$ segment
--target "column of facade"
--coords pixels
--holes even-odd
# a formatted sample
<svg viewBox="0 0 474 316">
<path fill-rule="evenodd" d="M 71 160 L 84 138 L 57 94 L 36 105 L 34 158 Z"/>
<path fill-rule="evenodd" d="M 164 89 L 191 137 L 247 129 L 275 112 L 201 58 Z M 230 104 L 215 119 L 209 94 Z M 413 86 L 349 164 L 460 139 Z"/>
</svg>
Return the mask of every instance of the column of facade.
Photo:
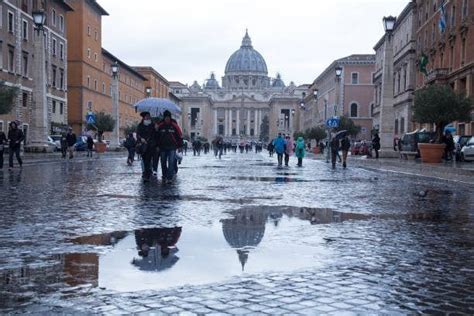
<svg viewBox="0 0 474 316">
<path fill-rule="evenodd" d="M 237 109 L 236 112 L 237 112 L 236 115 L 236 135 L 239 136 L 240 134 L 240 109 Z"/>
<path fill-rule="evenodd" d="M 224 109 L 224 136 L 228 136 L 228 125 L 229 127 L 228 120 L 228 114 L 229 110 L 228 109 Z"/>
<path fill-rule="evenodd" d="M 258 110 L 256 109 L 254 109 L 254 136 L 258 136 L 258 129 L 257 125 L 258 117 Z"/>
<path fill-rule="evenodd" d="M 233 113 L 233 109 L 229 109 L 229 136 L 232 136 L 233 124 L 233 118 L 232 120 Z"/>
<path fill-rule="evenodd" d="M 250 109 L 247 109 L 247 118 L 246 131 L 246 135 L 249 136 L 250 136 L 250 121 L 251 123 L 250 117 L 251 119 L 250 113 Z"/>
<path fill-rule="evenodd" d="M 218 124 L 217 113 L 217 109 L 212 110 L 214 111 L 214 135 L 217 135 L 218 133 Z"/>
</svg>

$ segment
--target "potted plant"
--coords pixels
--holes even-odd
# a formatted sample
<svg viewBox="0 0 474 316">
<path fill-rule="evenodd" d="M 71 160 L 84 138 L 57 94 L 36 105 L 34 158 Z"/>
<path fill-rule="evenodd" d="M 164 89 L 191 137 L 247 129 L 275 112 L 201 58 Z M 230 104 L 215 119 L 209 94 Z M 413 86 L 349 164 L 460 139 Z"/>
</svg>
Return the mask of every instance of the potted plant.
<svg viewBox="0 0 474 316">
<path fill-rule="evenodd" d="M 423 162 L 432 163 L 441 163 L 446 145 L 442 141 L 444 128 L 450 123 L 456 121 L 470 121 L 470 113 L 473 108 L 473 103 L 471 99 L 462 94 L 457 94 L 448 85 L 443 85 L 436 84 L 422 88 L 415 93 L 415 97 L 413 109 L 413 121 L 423 124 L 425 123 L 434 124 L 436 128 L 436 137 L 429 143 L 418 143 L 421 158 Z"/>
<path fill-rule="evenodd" d="M 314 139 L 316 142 L 316 146 L 313 147 L 313 153 L 318 155 L 319 151 L 319 145 L 320 141 L 326 138 L 327 134 L 324 128 L 317 126 L 306 130 L 304 139 L 305 138 L 306 138 L 310 141 Z"/>
<path fill-rule="evenodd" d="M 94 129 L 97 130 L 98 138 L 98 142 L 94 145 L 97 153 L 103 153 L 105 152 L 107 148 L 107 144 L 103 141 L 103 133 L 106 132 L 112 132 L 114 128 L 115 124 L 115 121 L 112 116 L 103 112 L 99 112 L 96 116 L 96 120 L 95 124 L 89 126 L 90 129 Z"/>
</svg>

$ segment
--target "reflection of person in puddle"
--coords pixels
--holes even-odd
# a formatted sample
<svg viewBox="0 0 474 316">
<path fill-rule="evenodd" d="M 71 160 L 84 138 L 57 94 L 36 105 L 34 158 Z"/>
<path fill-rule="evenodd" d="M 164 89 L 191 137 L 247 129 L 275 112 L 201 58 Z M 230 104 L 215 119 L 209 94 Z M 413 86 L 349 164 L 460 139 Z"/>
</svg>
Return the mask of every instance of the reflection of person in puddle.
<svg viewBox="0 0 474 316">
<path fill-rule="evenodd" d="M 175 227 L 173 228 L 163 228 L 143 229 L 135 231 L 135 237 L 138 251 L 138 255 L 142 258 L 134 259 L 131 263 L 143 270 L 163 270 L 172 267 L 179 259 L 175 254 L 179 251 L 175 246 L 181 234 L 181 227 Z"/>
</svg>

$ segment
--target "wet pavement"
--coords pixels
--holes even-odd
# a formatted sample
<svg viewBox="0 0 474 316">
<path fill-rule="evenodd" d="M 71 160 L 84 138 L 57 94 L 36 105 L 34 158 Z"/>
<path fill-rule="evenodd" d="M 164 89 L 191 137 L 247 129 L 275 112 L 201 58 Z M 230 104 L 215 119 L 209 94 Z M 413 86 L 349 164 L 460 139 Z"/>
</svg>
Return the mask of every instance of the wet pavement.
<svg viewBox="0 0 474 316">
<path fill-rule="evenodd" d="M 144 184 L 140 181 L 140 166 L 126 167 L 124 159 L 110 158 L 86 161 L 45 163 L 39 166 L 29 165 L 22 170 L 0 172 L 0 206 L 2 218 L 0 225 L 0 312 L 25 313 L 139 313 L 252 314 L 389 313 L 474 314 L 474 187 L 466 184 L 404 174 L 383 172 L 356 167 L 331 171 L 323 161 L 305 160 L 304 167 L 277 168 L 275 159 L 263 154 L 237 154 L 231 153 L 218 160 L 211 156 L 185 157 L 175 184 L 164 187 L 159 180 Z"/>
</svg>

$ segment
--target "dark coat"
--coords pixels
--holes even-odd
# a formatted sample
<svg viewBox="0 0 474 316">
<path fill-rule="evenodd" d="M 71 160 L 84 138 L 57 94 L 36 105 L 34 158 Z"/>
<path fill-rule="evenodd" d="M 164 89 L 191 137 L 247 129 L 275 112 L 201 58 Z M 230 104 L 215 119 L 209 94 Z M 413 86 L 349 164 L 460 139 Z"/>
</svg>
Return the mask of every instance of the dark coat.
<svg viewBox="0 0 474 316">
<path fill-rule="evenodd" d="M 94 142 L 92 137 L 90 136 L 88 136 L 87 139 L 87 146 L 89 150 L 92 150 L 94 145 Z"/>
<path fill-rule="evenodd" d="M 372 140 L 372 144 L 374 149 L 377 150 L 379 150 L 381 146 L 380 143 L 380 138 L 377 133 Z"/>
<path fill-rule="evenodd" d="M 173 120 L 168 124 L 164 121 L 159 124 L 157 132 L 158 134 L 158 145 L 161 150 L 175 150 L 182 147 L 183 142 L 182 138 L 182 134 L 181 130 L 176 121 Z"/>
<path fill-rule="evenodd" d="M 75 134 L 73 133 L 68 133 L 66 136 L 66 140 L 68 147 L 71 147 L 75 145 L 77 141 L 77 138 Z"/>
<path fill-rule="evenodd" d="M 21 145 L 21 143 L 24 139 L 24 135 L 23 131 L 18 128 L 14 129 L 10 129 L 8 133 L 9 147 L 12 148 L 16 148 Z"/>
<path fill-rule="evenodd" d="M 349 151 L 349 150 L 351 146 L 351 145 L 350 141 L 348 137 L 344 137 L 341 141 L 341 149 L 344 151 Z"/>
</svg>

